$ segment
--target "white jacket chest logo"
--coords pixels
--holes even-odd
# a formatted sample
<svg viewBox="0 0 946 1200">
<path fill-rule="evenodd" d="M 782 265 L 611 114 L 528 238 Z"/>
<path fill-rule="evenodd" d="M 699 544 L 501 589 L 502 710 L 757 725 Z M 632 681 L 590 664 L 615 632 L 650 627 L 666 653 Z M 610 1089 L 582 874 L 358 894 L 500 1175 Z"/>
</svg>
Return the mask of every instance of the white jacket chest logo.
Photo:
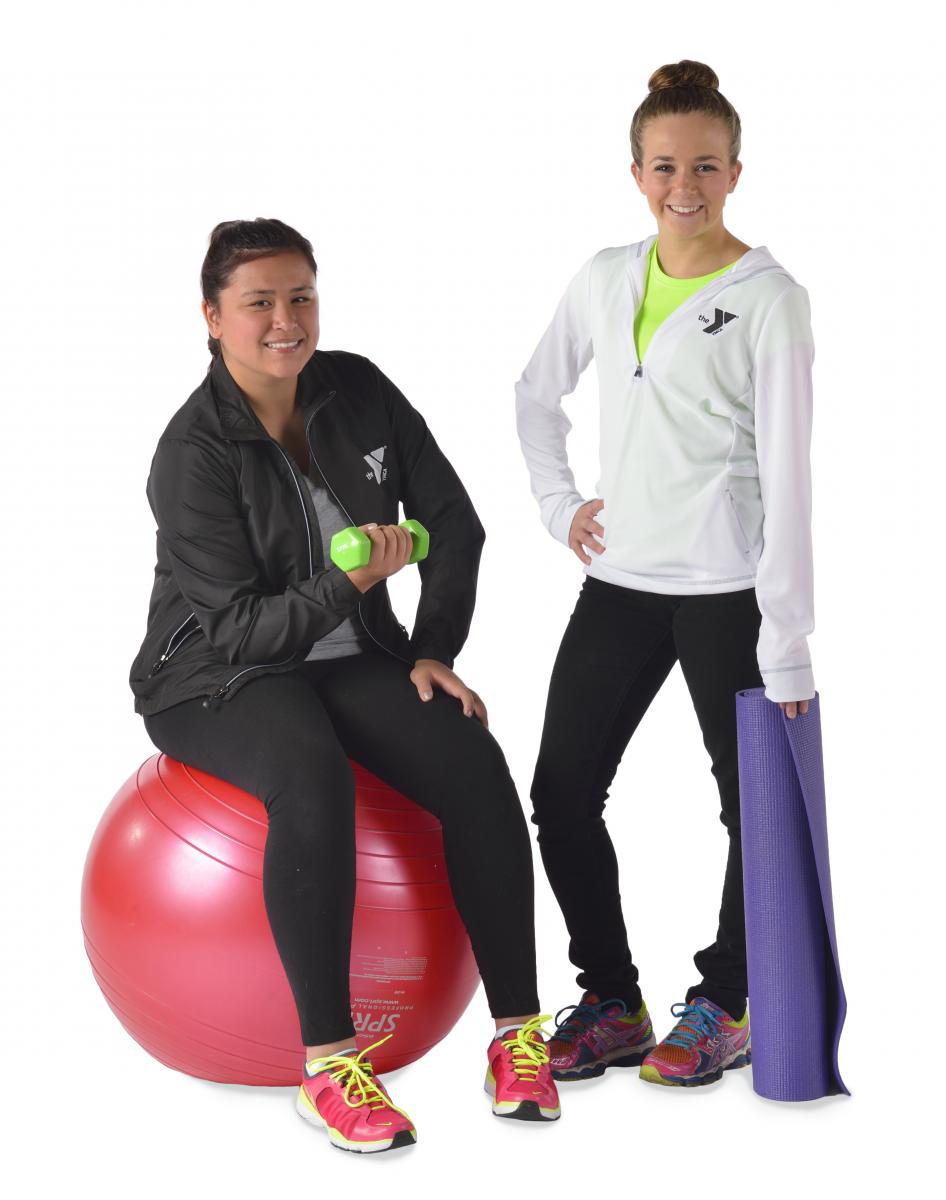
<svg viewBox="0 0 946 1200">
<path fill-rule="evenodd" d="M 738 315 L 727 312 L 716 307 L 714 311 L 715 315 L 712 323 L 709 318 L 701 313 L 698 318 L 700 322 L 705 324 L 704 333 L 714 335 L 719 333 L 723 328 L 727 324 L 733 320 L 738 319 Z"/>
<path fill-rule="evenodd" d="M 383 467 L 383 460 L 386 449 L 386 446 L 381 446 L 364 455 L 364 459 L 371 469 L 366 474 L 366 478 L 370 481 L 373 477 L 379 485 L 387 478 L 387 469 Z"/>
</svg>

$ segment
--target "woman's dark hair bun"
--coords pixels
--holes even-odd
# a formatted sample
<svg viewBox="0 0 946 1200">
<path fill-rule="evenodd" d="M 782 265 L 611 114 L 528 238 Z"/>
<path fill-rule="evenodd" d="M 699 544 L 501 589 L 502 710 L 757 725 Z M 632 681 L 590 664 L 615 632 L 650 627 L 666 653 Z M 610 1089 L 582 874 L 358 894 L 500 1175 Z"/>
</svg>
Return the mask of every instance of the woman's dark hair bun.
<svg viewBox="0 0 946 1200">
<path fill-rule="evenodd" d="M 648 82 L 648 88 L 651 93 L 669 88 L 698 87 L 713 89 L 719 89 L 719 79 L 715 72 L 705 64 L 691 60 L 682 60 L 675 64 L 664 65 L 652 74 Z"/>
</svg>

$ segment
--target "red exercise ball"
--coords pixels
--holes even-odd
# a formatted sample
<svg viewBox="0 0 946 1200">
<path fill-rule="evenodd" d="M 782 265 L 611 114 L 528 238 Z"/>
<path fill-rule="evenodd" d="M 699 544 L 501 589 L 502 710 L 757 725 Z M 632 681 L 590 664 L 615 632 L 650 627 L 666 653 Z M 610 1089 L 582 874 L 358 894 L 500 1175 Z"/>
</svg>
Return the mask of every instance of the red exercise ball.
<svg viewBox="0 0 946 1200">
<path fill-rule="evenodd" d="M 279 1086 L 298 1084 L 304 1054 L 295 1005 L 265 915 L 261 879 L 267 816 L 263 804 L 249 793 L 163 755 L 154 755 L 122 787 L 103 816 L 89 850 L 82 885 L 82 923 L 88 957 L 107 1002 L 131 1036 L 162 1063 L 192 1075 L 219 1082 Z M 419 1058 L 449 1032 L 468 1004 L 480 980 L 465 929 L 455 909 L 445 869 L 439 821 L 353 763 L 356 782 L 356 902 L 350 972 L 352 1006 L 359 1049 L 390 1033 L 395 1035 L 371 1056 L 377 1072 L 391 1071 Z"/>
</svg>

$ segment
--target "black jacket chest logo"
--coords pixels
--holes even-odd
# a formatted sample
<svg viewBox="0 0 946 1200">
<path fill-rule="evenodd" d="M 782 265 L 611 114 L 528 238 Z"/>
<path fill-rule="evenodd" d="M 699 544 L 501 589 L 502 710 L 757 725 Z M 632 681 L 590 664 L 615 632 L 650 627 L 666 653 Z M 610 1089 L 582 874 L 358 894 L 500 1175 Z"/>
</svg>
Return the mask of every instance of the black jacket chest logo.
<svg viewBox="0 0 946 1200">
<path fill-rule="evenodd" d="M 719 308 L 714 309 L 715 316 L 712 322 L 704 314 L 699 314 L 698 320 L 706 326 L 703 330 L 704 333 L 714 335 L 720 332 L 726 324 L 738 318 L 737 314 L 733 314 L 725 311 Z"/>
<path fill-rule="evenodd" d="M 387 477 L 387 468 L 384 467 L 383 462 L 386 446 L 381 446 L 371 451 L 364 455 L 364 460 L 368 465 L 370 469 L 365 473 L 368 480 L 375 479 L 379 486 Z"/>
</svg>

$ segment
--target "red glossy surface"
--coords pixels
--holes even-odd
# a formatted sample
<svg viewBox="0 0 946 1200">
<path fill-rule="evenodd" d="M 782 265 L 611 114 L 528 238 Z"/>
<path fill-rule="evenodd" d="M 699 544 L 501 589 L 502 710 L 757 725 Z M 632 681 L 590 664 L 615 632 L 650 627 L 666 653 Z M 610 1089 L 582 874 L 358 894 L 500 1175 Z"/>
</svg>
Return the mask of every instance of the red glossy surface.
<svg viewBox="0 0 946 1200">
<path fill-rule="evenodd" d="M 238 788 L 158 754 L 147 761 L 118 792 L 98 826 L 89 851 L 82 885 L 82 922 L 87 953 L 104 996 L 128 1032 L 159 1061 L 184 1072 L 214 1081 L 267 1085 L 293 1085 L 299 1081 L 303 1053 L 296 1011 L 265 915 L 260 877 L 268 818 L 261 802 Z M 392 1031 L 396 1035 L 371 1057 L 380 1073 L 412 1062 L 444 1037 L 468 1005 L 479 979 L 466 933 L 454 907 L 444 864 L 438 820 L 356 766 L 356 876 L 357 880 L 350 981 L 359 1048 Z"/>
</svg>

